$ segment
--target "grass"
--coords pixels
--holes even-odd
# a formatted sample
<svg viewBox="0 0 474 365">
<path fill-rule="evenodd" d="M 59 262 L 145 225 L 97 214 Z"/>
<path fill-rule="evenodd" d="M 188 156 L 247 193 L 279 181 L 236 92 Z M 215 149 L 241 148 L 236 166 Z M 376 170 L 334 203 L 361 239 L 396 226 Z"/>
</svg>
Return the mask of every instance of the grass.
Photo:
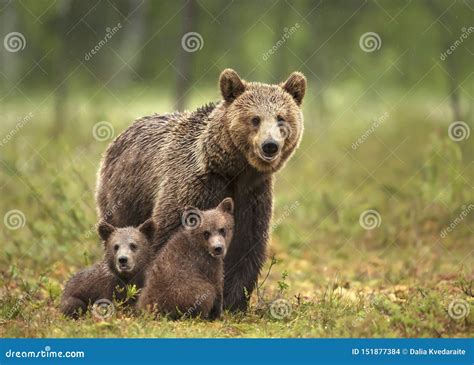
<svg viewBox="0 0 474 365">
<path fill-rule="evenodd" d="M 326 114 L 321 118 L 312 104 L 310 95 L 305 105 L 306 129 L 301 147 L 284 169 L 278 173 L 275 189 L 275 207 L 268 255 L 277 259 L 269 259 L 263 271 L 258 292 L 252 295 L 250 311 L 244 315 L 225 314 L 222 320 L 213 322 L 198 320 L 174 321 L 163 319 L 155 321 L 146 316 L 132 316 L 117 303 L 117 313 L 104 321 L 90 315 L 79 321 L 64 319 L 57 308 L 64 283 L 73 273 L 100 258 L 101 248 L 94 230 L 96 215 L 94 203 L 95 176 L 99 160 L 109 141 L 100 142 L 92 138 L 91 130 L 97 121 L 111 121 L 117 135 L 136 117 L 156 111 L 163 112 L 171 108 L 166 100 L 157 105 L 155 96 L 131 97 L 123 109 L 115 101 L 99 96 L 93 103 L 78 95 L 63 134 L 58 139 L 51 135 L 52 106 L 45 103 L 22 128 L 14 127 L 30 110 L 31 104 L 17 102 L 5 106 L 0 136 L 15 133 L 0 148 L 1 196 L 0 211 L 3 218 L 11 210 L 21 210 L 19 229 L 9 229 L 4 222 L 0 238 L 3 246 L 0 256 L 0 334 L 4 337 L 469 337 L 474 335 L 473 284 L 473 214 L 468 213 L 444 238 L 440 235 L 472 202 L 474 138 L 455 143 L 448 137 L 449 109 L 434 98 L 412 99 L 393 109 L 378 109 L 364 99 L 350 110 L 341 109 L 340 105 L 351 105 L 351 99 L 329 98 Z M 359 221 L 361 213 L 374 209 L 380 218 L 375 229 L 364 229 Z M 386 111 L 389 117 L 355 148 L 351 147 Z M 452 306 L 457 300 L 470 314 L 456 318 Z M 207 99 L 192 100 L 192 105 L 200 105 Z"/>
</svg>

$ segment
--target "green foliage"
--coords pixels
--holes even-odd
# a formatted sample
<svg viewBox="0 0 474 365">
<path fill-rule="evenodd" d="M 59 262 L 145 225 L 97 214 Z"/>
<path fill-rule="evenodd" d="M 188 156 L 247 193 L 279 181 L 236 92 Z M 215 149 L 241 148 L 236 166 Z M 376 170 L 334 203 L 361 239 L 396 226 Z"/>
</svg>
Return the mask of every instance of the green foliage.
<svg viewBox="0 0 474 365">
<path fill-rule="evenodd" d="M 138 297 L 139 291 L 139 289 L 135 286 L 137 285 L 127 285 L 126 288 L 127 291 L 126 296 L 126 300 L 136 299 Z"/>
<path fill-rule="evenodd" d="M 95 141 L 84 129 L 89 128 L 86 115 L 79 124 L 81 128 L 66 129 L 62 139 L 45 145 L 40 155 L 24 156 L 15 152 L 32 134 L 36 141 L 49 141 L 47 119 L 38 119 L 25 134 L 16 135 L 3 150 L 1 168 L 4 196 L 0 204 L 3 213 L 16 208 L 25 213 L 26 225 L 16 230 L 2 229 L 1 239 L 5 244 L 0 259 L 3 274 L 0 279 L 2 332 L 6 336 L 90 336 L 171 337 L 214 336 L 221 337 L 378 336 L 389 337 L 422 336 L 472 336 L 472 313 L 463 320 L 454 320 L 446 313 L 450 302 L 460 298 L 472 304 L 472 275 L 469 270 L 472 239 L 470 232 L 473 217 L 469 216 L 442 240 L 438 233 L 451 222 L 470 197 L 468 181 L 472 181 L 472 170 L 466 169 L 472 160 L 466 152 L 472 143 L 455 143 L 444 133 L 439 133 L 417 115 L 406 117 L 402 110 L 392 113 L 390 119 L 355 151 L 345 156 L 340 150 L 357 139 L 369 124 L 354 129 L 351 133 L 336 127 L 321 140 L 318 130 L 307 129 L 299 151 L 276 178 L 274 222 L 278 224 L 270 234 L 269 259 L 263 271 L 258 291 L 251 298 L 251 306 L 248 315 L 233 315 L 227 312 L 222 321 L 211 323 L 197 319 L 176 322 L 161 318 L 157 321 L 135 314 L 116 301 L 115 316 L 100 321 L 89 315 L 77 322 L 63 319 L 58 310 L 61 289 L 72 273 L 102 258 L 102 248 L 95 230 L 96 218 L 93 189 L 99 158 L 108 143 Z M 359 225 L 359 214 L 370 207 L 377 208 L 383 220 L 379 228 L 367 231 Z M 269 311 L 274 298 L 285 298 L 291 305 L 291 316 L 280 320 L 273 317 Z M 409 129 L 411 137 L 391 158 L 387 148 L 393 149 L 401 142 L 400 133 Z M 130 122 L 125 115 L 117 115 L 116 134 Z M 127 291 L 127 298 L 135 297 L 137 289 L 131 286 Z M 167 110 L 169 105 L 158 105 L 158 109 Z M 26 171 L 23 162 L 30 159 Z M 113 103 L 104 109 L 113 110 Z"/>
<path fill-rule="evenodd" d="M 289 286 L 286 281 L 287 276 L 288 278 L 288 273 L 284 270 L 281 275 L 281 279 L 277 281 L 279 293 L 280 293 L 282 296 L 287 289 L 288 291 Z"/>
<path fill-rule="evenodd" d="M 471 24 L 469 4 L 462 2 L 447 4 L 440 2 L 396 2 L 385 0 L 375 2 L 353 1 L 349 4 L 340 0 L 318 2 L 303 0 L 291 4 L 285 1 L 252 3 L 250 13 L 246 2 L 235 2 L 223 8 L 222 2 L 215 0 L 188 3 L 184 0 L 172 2 L 146 2 L 136 6 L 126 2 L 95 4 L 92 8 L 88 2 L 72 1 L 62 6 L 50 6 L 38 1 L 26 0 L 7 4 L 0 13 L 0 22 L 5 25 L 5 32 L 20 31 L 27 41 L 20 58 L 17 53 L 4 53 L 5 90 L 12 96 L 22 97 L 21 89 L 15 88 L 18 81 L 31 92 L 57 89 L 57 100 L 75 112 L 74 101 L 67 102 L 67 92 L 93 96 L 98 106 L 103 100 L 100 90 L 104 88 L 114 95 L 126 91 L 130 95 L 119 103 L 125 111 L 132 102 L 140 98 L 144 88 L 155 95 L 169 89 L 181 99 L 190 91 L 215 86 L 218 72 L 226 67 L 234 67 L 249 78 L 274 82 L 281 81 L 295 68 L 304 72 L 321 93 L 314 101 L 321 106 L 334 99 L 340 100 L 333 87 L 350 88 L 354 96 L 366 92 L 380 104 L 385 104 L 386 88 L 407 90 L 414 85 L 426 91 L 436 90 L 439 95 L 456 90 L 466 96 L 472 95 L 472 83 L 467 82 L 471 72 L 472 39 L 468 38 L 443 62 L 440 57 L 463 33 Z M 186 24 L 202 36 L 202 48 L 188 55 L 181 46 Z M 360 37 L 367 32 L 376 32 L 381 40 L 381 47 L 375 52 L 363 52 L 359 46 Z M 89 59 L 85 56 L 104 39 L 108 30 L 119 24 L 123 26 Z M 103 120 L 105 112 L 96 109 L 94 119 Z M 191 19 L 186 18 L 184 8 L 193 6 Z M 461 87 L 450 89 L 451 78 Z M 278 48 L 266 59 L 265 54 L 274 47 Z M 287 32 L 298 23 L 296 32 Z M 185 88 L 180 90 L 178 83 L 183 81 Z M 422 83 L 416 84 L 428 72 Z"/>
</svg>

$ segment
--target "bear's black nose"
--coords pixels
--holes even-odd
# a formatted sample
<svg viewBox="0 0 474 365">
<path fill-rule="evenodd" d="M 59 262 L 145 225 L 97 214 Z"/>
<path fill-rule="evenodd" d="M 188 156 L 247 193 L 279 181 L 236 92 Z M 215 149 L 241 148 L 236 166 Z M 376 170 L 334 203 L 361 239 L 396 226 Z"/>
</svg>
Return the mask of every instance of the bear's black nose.
<svg viewBox="0 0 474 365">
<path fill-rule="evenodd" d="M 278 152 L 279 148 L 279 146 L 277 142 L 273 140 L 266 140 L 262 145 L 262 150 L 266 158 L 267 157 L 272 157 Z"/>
<path fill-rule="evenodd" d="M 213 246 L 212 247 L 212 253 L 213 255 L 218 256 L 222 255 L 224 251 L 224 245 L 220 243 Z"/>
<path fill-rule="evenodd" d="M 128 258 L 124 256 L 122 256 L 118 258 L 118 262 L 123 265 L 123 264 L 127 264 L 128 260 Z"/>
</svg>

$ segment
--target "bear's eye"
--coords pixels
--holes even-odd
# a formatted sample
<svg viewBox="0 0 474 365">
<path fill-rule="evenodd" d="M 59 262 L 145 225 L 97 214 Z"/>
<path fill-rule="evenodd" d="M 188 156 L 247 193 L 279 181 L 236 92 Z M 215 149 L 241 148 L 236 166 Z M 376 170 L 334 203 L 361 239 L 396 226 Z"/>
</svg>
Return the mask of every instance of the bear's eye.
<svg viewBox="0 0 474 365">
<path fill-rule="evenodd" d="M 222 228 L 218 230 L 219 234 L 224 237 L 226 236 L 226 232 L 225 228 Z"/>
<path fill-rule="evenodd" d="M 129 246 L 132 251 L 135 251 L 137 249 L 137 245 L 134 243 L 130 243 Z"/>
<path fill-rule="evenodd" d="M 204 231 L 204 237 L 206 240 L 209 239 L 210 235 L 210 232 L 208 231 Z"/>
<path fill-rule="evenodd" d="M 277 115 L 277 121 L 280 122 L 284 122 L 285 120 L 281 115 Z"/>
<path fill-rule="evenodd" d="M 256 116 L 251 119 L 252 124 L 256 127 L 259 126 L 261 120 L 260 117 Z"/>
<path fill-rule="evenodd" d="M 118 243 L 117 245 L 116 243 L 113 248 L 115 252 L 118 251 L 119 247 Z"/>
</svg>

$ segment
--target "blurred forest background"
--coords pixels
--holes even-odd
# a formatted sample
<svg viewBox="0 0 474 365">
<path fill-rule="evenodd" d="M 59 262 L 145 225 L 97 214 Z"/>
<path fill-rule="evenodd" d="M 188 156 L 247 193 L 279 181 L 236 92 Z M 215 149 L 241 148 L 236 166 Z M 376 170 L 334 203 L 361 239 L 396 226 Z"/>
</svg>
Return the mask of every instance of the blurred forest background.
<svg viewBox="0 0 474 365">
<path fill-rule="evenodd" d="M 474 220 L 473 191 L 474 163 L 473 110 L 474 0 L 285 1 L 194 1 L 104 0 L 18 1 L 0 0 L 0 217 L 2 221 L 0 265 L 0 332 L 7 336 L 369 336 L 472 336 Z M 194 108 L 220 98 L 216 82 L 221 71 L 230 66 L 247 80 L 278 84 L 296 69 L 308 77 L 308 92 L 304 100 L 305 132 L 300 149 L 276 178 L 275 207 L 269 256 L 276 256 L 267 279 L 252 300 L 255 304 L 247 318 L 231 319 L 212 325 L 198 322 L 187 325 L 170 322 L 155 326 L 148 321 L 124 324 L 120 317 L 102 327 L 91 321 L 72 325 L 60 317 L 56 310 L 64 281 L 77 270 L 99 259 L 102 251 L 95 233 L 96 215 L 94 201 L 95 179 L 100 157 L 110 141 L 140 116 Z M 286 297 L 291 313 L 281 320 L 264 309 L 275 297 Z M 464 315 L 452 316 L 453 303 L 461 305 Z"/>
</svg>

